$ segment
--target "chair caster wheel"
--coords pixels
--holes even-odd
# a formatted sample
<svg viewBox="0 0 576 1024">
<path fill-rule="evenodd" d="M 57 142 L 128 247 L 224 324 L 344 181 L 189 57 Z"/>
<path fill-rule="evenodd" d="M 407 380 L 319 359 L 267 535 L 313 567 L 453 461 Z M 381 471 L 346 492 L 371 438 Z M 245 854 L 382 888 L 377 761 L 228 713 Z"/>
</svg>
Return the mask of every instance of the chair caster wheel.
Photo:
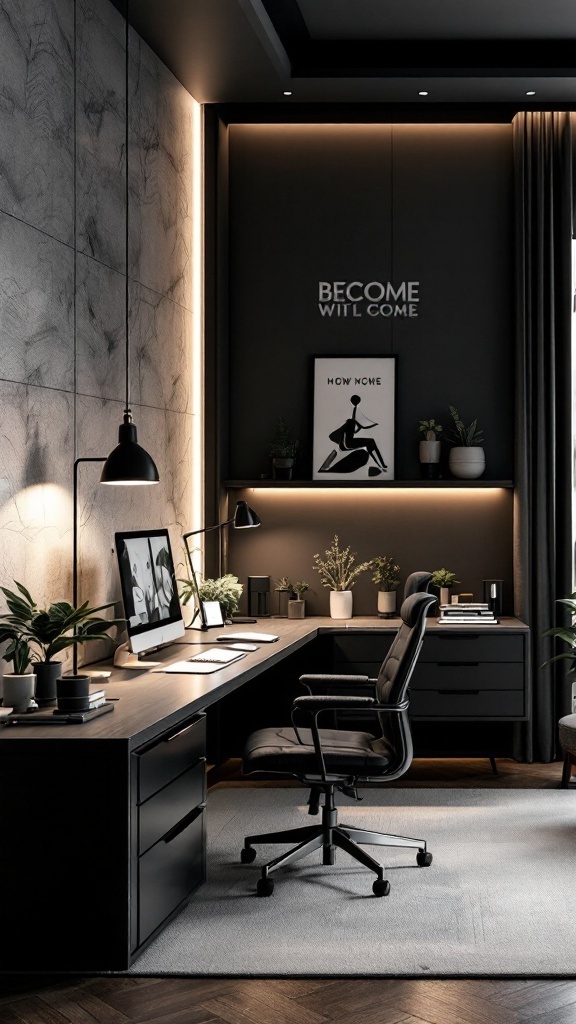
<svg viewBox="0 0 576 1024">
<path fill-rule="evenodd" d="M 252 847 L 244 847 L 241 851 L 240 857 L 242 864 L 251 863 L 255 860 L 256 856 L 256 850 Z"/>
<path fill-rule="evenodd" d="M 375 896 L 381 897 L 389 895 L 390 890 L 390 884 L 387 880 L 383 879 L 376 879 L 373 884 L 372 890 Z"/>
<path fill-rule="evenodd" d="M 263 897 L 267 897 L 272 895 L 274 888 L 274 881 L 269 878 L 260 878 L 257 883 L 257 895 Z"/>
<path fill-rule="evenodd" d="M 430 866 L 433 858 L 431 852 L 419 851 L 416 858 L 418 866 L 423 867 Z"/>
</svg>

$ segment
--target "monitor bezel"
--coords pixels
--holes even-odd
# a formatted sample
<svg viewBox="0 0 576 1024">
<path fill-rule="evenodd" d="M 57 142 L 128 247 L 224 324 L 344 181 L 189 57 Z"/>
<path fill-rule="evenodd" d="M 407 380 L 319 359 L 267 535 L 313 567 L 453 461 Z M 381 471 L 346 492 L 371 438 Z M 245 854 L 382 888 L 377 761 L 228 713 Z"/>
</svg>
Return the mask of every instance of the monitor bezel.
<svg viewBox="0 0 576 1024">
<path fill-rule="evenodd" d="M 179 597 L 178 602 L 180 610 L 178 614 L 171 615 L 162 620 L 142 624 L 137 626 L 130 623 L 127 611 L 129 604 L 126 579 L 122 569 L 122 556 L 127 541 L 140 539 L 159 538 L 166 542 L 171 565 L 171 572 L 176 595 L 178 595 L 176 572 L 169 532 L 166 528 L 153 528 L 140 530 L 115 532 L 115 546 L 122 598 L 126 620 L 126 630 L 130 650 L 135 654 L 151 650 L 185 637 L 185 625 Z"/>
</svg>

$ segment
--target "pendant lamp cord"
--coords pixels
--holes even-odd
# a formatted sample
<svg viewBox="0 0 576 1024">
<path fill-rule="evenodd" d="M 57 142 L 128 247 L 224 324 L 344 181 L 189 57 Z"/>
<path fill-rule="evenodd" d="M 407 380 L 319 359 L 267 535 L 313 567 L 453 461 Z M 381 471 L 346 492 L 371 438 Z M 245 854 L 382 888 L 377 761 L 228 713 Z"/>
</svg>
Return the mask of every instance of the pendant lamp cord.
<svg viewBox="0 0 576 1024">
<path fill-rule="evenodd" d="M 129 383 L 130 377 L 130 351 L 129 328 L 129 154 L 129 23 L 129 0 L 126 0 L 126 28 L 125 51 L 125 202 L 126 206 L 125 217 L 125 413 L 131 416 Z"/>
</svg>

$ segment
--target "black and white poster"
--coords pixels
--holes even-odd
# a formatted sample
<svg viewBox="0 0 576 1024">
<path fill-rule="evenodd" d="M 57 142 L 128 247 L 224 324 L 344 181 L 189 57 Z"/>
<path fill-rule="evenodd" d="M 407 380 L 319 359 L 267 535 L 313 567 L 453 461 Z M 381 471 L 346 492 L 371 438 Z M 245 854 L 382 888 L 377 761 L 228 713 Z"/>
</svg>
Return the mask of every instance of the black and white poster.
<svg viewBox="0 0 576 1024">
<path fill-rule="evenodd" d="M 314 406 L 313 479 L 350 480 L 394 480 L 395 377 L 396 357 L 317 357 L 314 361 Z"/>
</svg>

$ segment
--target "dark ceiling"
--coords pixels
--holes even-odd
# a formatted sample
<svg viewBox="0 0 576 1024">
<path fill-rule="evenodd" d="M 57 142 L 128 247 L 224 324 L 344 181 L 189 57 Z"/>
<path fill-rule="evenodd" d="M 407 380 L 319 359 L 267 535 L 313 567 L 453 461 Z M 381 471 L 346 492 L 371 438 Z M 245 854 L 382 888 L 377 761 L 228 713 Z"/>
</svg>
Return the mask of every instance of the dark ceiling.
<svg viewBox="0 0 576 1024">
<path fill-rule="evenodd" d="M 203 103 L 472 103 L 546 107 L 576 105 L 576 55 L 576 0 L 160 0 L 129 0 L 130 22 L 196 99 Z M 112 0 L 120 10 L 125 10 L 125 0 Z"/>
</svg>

